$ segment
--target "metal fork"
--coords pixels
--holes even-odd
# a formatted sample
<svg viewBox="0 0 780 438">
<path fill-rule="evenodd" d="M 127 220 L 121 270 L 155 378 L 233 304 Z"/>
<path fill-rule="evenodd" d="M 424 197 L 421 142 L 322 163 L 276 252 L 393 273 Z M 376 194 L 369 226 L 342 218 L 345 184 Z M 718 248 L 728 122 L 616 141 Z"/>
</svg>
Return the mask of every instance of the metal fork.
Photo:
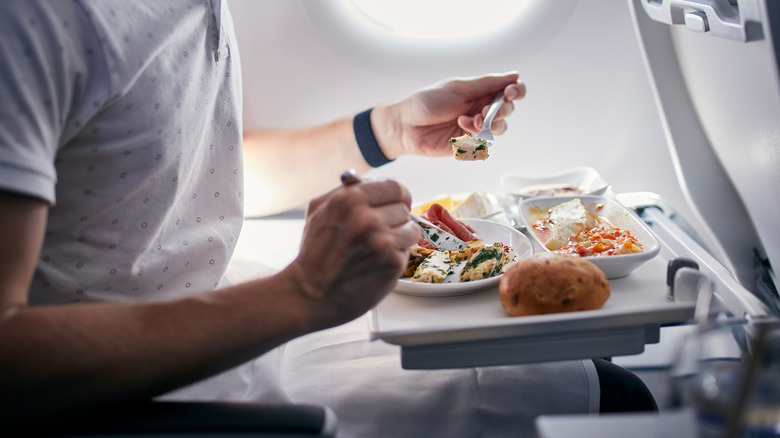
<svg viewBox="0 0 780 438">
<path fill-rule="evenodd" d="M 417 215 L 410 212 L 410 219 L 417 224 L 420 228 L 424 239 L 431 244 L 434 248 L 442 250 L 453 251 L 464 249 L 469 245 L 466 242 L 451 234 L 445 231 L 433 224 Z M 361 182 L 362 178 L 357 173 L 354 169 L 348 169 L 341 174 L 340 178 L 343 185 L 347 186 Z"/>
<path fill-rule="evenodd" d="M 485 117 L 482 130 L 476 135 L 476 138 L 486 141 L 488 147 L 492 146 L 494 139 L 491 129 L 492 122 L 499 109 L 505 100 L 504 95 L 504 90 L 502 89 L 496 96 L 490 106 L 486 116 Z"/>
</svg>

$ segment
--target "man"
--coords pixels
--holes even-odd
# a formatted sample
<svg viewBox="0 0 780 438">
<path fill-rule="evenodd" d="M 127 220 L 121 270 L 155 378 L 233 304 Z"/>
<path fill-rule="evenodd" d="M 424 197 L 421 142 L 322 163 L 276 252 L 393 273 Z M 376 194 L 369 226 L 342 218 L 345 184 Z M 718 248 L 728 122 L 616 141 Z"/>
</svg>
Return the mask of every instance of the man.
<svg viewBox="0 0 780 438">
<path fill-rule="evenodd" d="M 244 362 L 296 336 L 345 322 L 367 311 L 388 292 L 405 263 L 408 248 L 420 235 L 407 219 L 410 197 L 407 189 L 392 181 L 366 183 L 325 194 L 311 203 L 300 257 L 277 276 L 216 291 L 242 222 L 240 69 L 227 7 L 199 2 L 129 2 L 13 2 L 3 5 L 0 80 L 3 124 L 0 128 L 1 209 L 0 269 L 2 405 L 17 413 L 68 414 L 89 406 L 151 397 Z M 525 90 L 515 74 L 449 83 L 375 109 L 368 119 L 380 152 L 390 159 L 409 153 L 441 155 L 449 152 L 446 139 L 464 129 L 475 132 L 480 125 L 480 111 L 496 92 L 505 88 L 507 100 L 494 127 L 499 134 L 506 128 L 502 120 Z M 247 133 L 248 160 L 274 179 L 305 171 L 307 184 L 276 185 L 280 199 L 272 208 L 283 209 L 337 184 L 343 168 L 369 169 L 355 138 L 352 118 L 297 132 Z"/>
<path fill-rule="evenodd" d="M 342 324 L 363 314 L 388 293 L 404 267 L 409 247 L 420 233 L 408 220 L 410 194 L 398 181 L 379 181 L 338 188 L 338 174 L 350 167 L 362 172 L 405 154 L 443 156 L 452 153 L 447 139 L 465 132 L 476 134 L 492 97 L 502 89 L 507 99 L 492 126 L 498 135 L 506 129 L 505 118 L 526 92 L 516 73 L 448 81 L 361 114 L 307 130 L 241 132 L 241 69 L 229 12 L 225 3 L 196 1 L 4 2 L 0 23 L 0 305 L 0 404 L 4 416 L 23 421 L 61 419 L 158 396 L 230 369 L 302 335 Z M 287 268 L 274 275 L 234 286 L 221 281 L 241 228 L 243 203 L 254 213 L 281 211 L 311 198 L 300 254 Z M 243 194 L 243 158 L 252 178 L 266 178 L 274 197 L 256 209 L 257 194 Z"/>
</svg>

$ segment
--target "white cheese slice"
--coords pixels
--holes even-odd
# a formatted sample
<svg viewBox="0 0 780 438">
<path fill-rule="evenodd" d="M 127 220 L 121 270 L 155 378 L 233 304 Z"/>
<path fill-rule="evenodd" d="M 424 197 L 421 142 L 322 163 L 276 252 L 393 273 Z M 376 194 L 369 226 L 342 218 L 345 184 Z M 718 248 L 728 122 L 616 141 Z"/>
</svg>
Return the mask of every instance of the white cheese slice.
<svg viewBox="0 0 780 438">
<path fill-rule="evenodd" d="M 491 213 L 496 210 L 495 204 L 488 193 L 484 191 L 476 191 L 471 193 L 462 201 L 458 202 L 456 207 L 450 212 L 454 217 L 461 218 L 476 218 Z"/>
<path fill-rule="evenodd" d="M 551 250 L 557 250 L 568 242 L 569 237 L 573 234 L 577 232 L 593 228 L 597 225 L 597 220 L 587 209 L 580 199 L 574 199 L 560 204 L 551 209 L 547 225 L 551 231 L 549 239 L 545 242 L 545 246 Z"/>
</svg>

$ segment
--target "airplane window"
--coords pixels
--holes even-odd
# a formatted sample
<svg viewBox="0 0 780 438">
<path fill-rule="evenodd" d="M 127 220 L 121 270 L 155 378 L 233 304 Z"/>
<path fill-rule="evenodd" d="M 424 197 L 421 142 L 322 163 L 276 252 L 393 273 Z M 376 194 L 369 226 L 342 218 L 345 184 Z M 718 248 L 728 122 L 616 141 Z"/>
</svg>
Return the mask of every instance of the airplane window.
<svg viewBox="0 0 780 438">
<path fill-rule="evenodd" d="M 394 35 L 414 39 L 440 40 L 447 39 L 465 39 L 489 34 L 509 24 L 519 16 L 532 0 L 482 0 L 478 2 L 467 0 L 428 0 L 424 1 L 414 0 L 341 0 L 346 5 L 350 5 L 358 10 L 362 16 L 375 25 Z"/>
<path fill-rule="evenodd" d="M 452 68 L 446 66 L 454 57 L 481 56 L 498 60 L 503 59 L 509 46 L 512 52 L 529 54 L 541 49 L 557 35 L 579 3 L 575 0 L 482 0 L 478 2 L 467 0 L 312 0 L 299 2 L 323 43 L 327 44 L 353 63 L 381 69 L 386 72 L 409 74 L 409 64 L 440 68 L 451 72 Z"/>
</svg>

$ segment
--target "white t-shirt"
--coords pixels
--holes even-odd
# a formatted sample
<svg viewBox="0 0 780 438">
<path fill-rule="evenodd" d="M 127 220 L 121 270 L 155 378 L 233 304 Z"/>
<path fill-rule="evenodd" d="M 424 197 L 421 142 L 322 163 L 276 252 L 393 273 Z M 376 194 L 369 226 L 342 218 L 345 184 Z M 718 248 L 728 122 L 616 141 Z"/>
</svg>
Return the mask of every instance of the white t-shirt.
<svg viewBox="0 0 780 438">
<path fill-rule="evenodd" d="M 52 203 L 41 256 L 31 289 L 30 305 L 83 301 L 150 300 L 169 298 L 217 287 L 234 248 L 242 224 L 241 97 L 240 67 L 230 15 L 224 2 L 203 0 L 99 1 L 7 1 L 0 16 L 0 164 L 0 189 L 41 198 Z"/>
</svg>

